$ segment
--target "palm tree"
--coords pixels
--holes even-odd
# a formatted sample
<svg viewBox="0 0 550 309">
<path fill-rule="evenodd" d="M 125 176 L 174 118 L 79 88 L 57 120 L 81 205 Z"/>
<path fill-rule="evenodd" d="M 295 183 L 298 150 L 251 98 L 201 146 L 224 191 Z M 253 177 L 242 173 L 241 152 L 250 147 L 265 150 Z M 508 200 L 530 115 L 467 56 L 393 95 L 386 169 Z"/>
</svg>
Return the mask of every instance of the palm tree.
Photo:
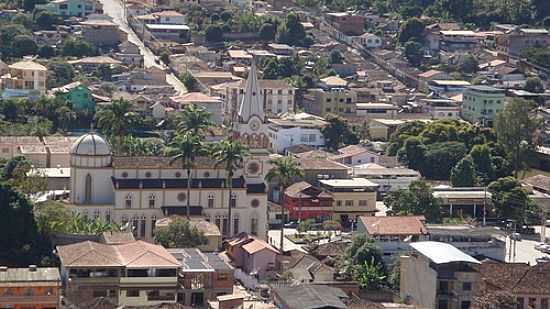
<svg viewBox="0 0 550 309">
<path fill-rule="evenodd" d="M 69 127 L 70 127 L 72 122 L 77 119 L 77 115 L 76 114 L 72 109 L 67 106 L 62 106 L 57 109 L 56 112 L 59 116 L 58 121 L 61 128 L 64 132 L 68 131 Z"/>
<path fill-rule="evenodd" d="M 298 162 L 289 156 L 284 157 L 275 159 L 270 162 L 273 166 L 271 170 L 267 173 L 266 178 L 270 182 L 276 178 L 279 182 L 282 196 L 281 209 L 281 224 L 280 245 L 280 249 L 281 253 L 284 252 L 283 246 L 284 236 L 285 212 L 284 197 L 284 193 L 286 189 L 292 182 L 294 178 L 299 177 L 303 177 L 304 175 L 303 171 L 300 166 Z"/>
<path fill-rule="evenodd" d="M 210 118 L 210 114 L 204 109 L 193 104 L 189 104 L 182 111 L 179 118 L 179 122 L 177 125 L 177 132 L 184 132 L 191 131 L 196 135 L 200 135 L 211 125 Z"/>
<path fill-rule="evenodd" d="M 172 156 L 171 163 L 180 160 L 182 164 L 182 168 L 186 169 L 187 173 L 187 205 L 186 214 L 188 221 L 190 218 L 190 199 L 191 177 L 191 170 L 194 166 L 195 159 L 199 156 L 206 154 L 205 147 L 199 136 L 194 134 L 191 132 L 186 132 L 185 134 L 177 134 L 170 145 L 176 154 Z"/>
<path fill-rule="evenodd" d="M 108 133 L 120 138 L 130 131 L 136 124 L 139 118 L 137 114 L 131 111 L 131 105 L 127 100 L 120 99 L 113 102 L 110 106 L 106 107 L 96 113 L 98 127 Z"/>
<path fill-rule="evenodd" d="M 229 189 L 228 221 L 228 235 L 232 237 L 231 225 L 232 199 L 232 185 L 234 172 L 239 168 L 242 168 L 244 158 L 248 153 L 248 148 L 238 141 L 234 141 L 228 138 L 214 145 L 212 151 L 212 157 L 217 161 L 216 166 L 223 166 L 227 172 L 226 179 L 226 185 Z"/>
</svg>

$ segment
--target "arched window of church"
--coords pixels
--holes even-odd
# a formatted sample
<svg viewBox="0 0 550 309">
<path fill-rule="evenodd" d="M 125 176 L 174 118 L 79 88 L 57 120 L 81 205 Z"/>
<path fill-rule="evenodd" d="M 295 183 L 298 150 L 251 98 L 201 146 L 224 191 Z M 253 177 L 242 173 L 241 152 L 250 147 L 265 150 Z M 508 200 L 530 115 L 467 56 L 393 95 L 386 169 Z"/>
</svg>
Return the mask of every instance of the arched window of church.
<svg viewBox="0 0 550 309">
<path fill-rule="evenodd" d="M 258 220 L 254 215 L 250 220 L 250 233 L 253 235 L 257 235 L 258 231 Z"/>
<path fill-rule="evenodd" d="M 90 174 L 87 174 L 85 178 L 85 193 L 84 202 L 86 203 L 90 203 L 92 199 L 92 178 Z"/>
<path fill-rule="evenodd" d="M 133 198 L 132 193 L 131 195 L 130 193 L 125 196 L 125 208 L 132 208 L 132 204 Z"/>
<path fill-rule="evenodd" d="M 230 205 L 231 208 L 235 208 L 236 206 L 237 197 L 236 193 L 232 192 L 231 194 Z"/>
<path fill-rule="evenodd" d="M 154 193 L 150 193 L 152 194 L 149 194 L 149 200 L 148 198 L 149 204 L 149 208 L 155 208 L 156 200 L 156 195 Z"/>
<path fill-rule="evenodd" d="M 213 193 L 209 193 L 208 196 L 208 208 L 214 208 L 214 195 Z"/>
</svg>

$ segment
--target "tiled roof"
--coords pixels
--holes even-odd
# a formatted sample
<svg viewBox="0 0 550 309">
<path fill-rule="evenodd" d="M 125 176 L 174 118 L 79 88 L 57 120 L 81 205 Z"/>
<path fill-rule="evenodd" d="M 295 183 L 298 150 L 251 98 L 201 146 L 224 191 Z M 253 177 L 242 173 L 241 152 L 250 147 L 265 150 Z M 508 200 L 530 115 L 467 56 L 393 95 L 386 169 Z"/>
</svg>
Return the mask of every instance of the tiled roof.
<svg viewBox="0 0 550 309">
<path fill-rule="evenodd" d="M 550 263 L 540 263 L 533 266 L 521 263 L 508 263 L 486 262 L 478 266 L 481 277 L 486 289 L 508 291 L 514 294 L 535 294 L 550 295 L 550 269 Z"/>
<path fill-rule="evenodd" d="M 280 253 L 274 247 L 262 240 L 255 238 L 253 238 L 253 240 L 242 246 L 243 250 L 244 250 L 250 254 L 254 254 L 265 249 L 269 250 L 277 254 Z"/>
<path fill-rule="evenodd" d="M 118 168 L 166 168 L 181 169 L 181 162 L 171 162 L 171 157 L 151 156 L 113 156 L 112 163 L 113 167 Z M 216 164 L 216 161 L 208 157 L 197 157 L 194 162 L 194 168 L 204 168 L 208 169 L 215 168 Z"/>
<path fill-rule="evenodd" d="M 28 61 L 23 61 L 17 62 L 9 66 L 10 69 L 31 70 L 40 71 L 47 71 L 47 68 L 44 66 L 35 62 L 26 60 Z"/>
<path fill-rule="evenodd" d="M 36 269 L 26 268 L 8 268 L 0 271 L 0 286 L 9 283 L 13 283 L 17 282 L 24 286 L 24 283 L 41 282 L 56 282 L 60 281 L 60 274 L 58 268 L 50 267 L 37 267 Z"/>
<path fill-rule="evenodd" d="M 369 235 L 422 235 L 427 234 L 427 230 L 423 222 L 426 219 L 422 216 L 389 216 L 385 217 L 363 216 L 360 218 Z"/>
<path fill-rule="evenodd" d="M 179 263 L 164 247 L 141 241 L 137 241 L 130 243 L 110 245 L 90 241 L 86 241 L 75 244 L 57 247 L 59 257 L 64 267 L 126 267 L 130 268 L 151 267 L 155 267 L 159 268 L 166 267 L 180 267 Z"/>
<path fill-rule="evenodd" d="M 293 184 L 287 188 L 286 187 L 285 194 L 291 197 L 297 197 L 300 192 L 307 188 L 312 187 L 312 185 L 307 182 L 303 181 L 301 181 Z"/>
<path fill-rule="evenodd" d="M 327 159 L 311 158 L 309 159 L 300 161 L 300 165 L 303 170 L 347 170 L 350 169 L 346 166 L 340 163 L 335 162 Z"/>
<path fill-rule="evenodd" d="M 345 292 L 338 288 L 322 285 L 301 285 L 297 286 L 280 288 L 274 288 L 273 293 L 286 304 L 285 308 L 298 308 L 303 309 L 326 308 L 347 308 L 347 307 L 343 300 L 349 298 Z"/>
<path fill-rule="evenodd" d="M 221 103 L 221 99 L 217 97 L 212 97 L 207 95 L 200 92 L 190 92 L 179 96 L 171 97 L 170 99 L 175 102 L 180 103 L 192 103 L 196 102 L 205 103 Z"/>
</svg>

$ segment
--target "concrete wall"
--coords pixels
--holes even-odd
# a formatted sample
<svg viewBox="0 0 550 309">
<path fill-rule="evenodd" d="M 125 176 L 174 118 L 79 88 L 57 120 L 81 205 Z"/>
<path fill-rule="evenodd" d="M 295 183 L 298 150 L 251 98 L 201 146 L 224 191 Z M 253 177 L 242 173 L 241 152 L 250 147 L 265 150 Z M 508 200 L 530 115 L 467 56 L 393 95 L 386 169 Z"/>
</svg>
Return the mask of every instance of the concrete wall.
<svg viewBox="0 0 550 309">
<path fill-rule="evenodd" d="M 437 275 L 435 271 L 429 267 L 429 261 L 425 258 L 421 256 L 402 256 L 400 262 L 400 296 L 402 300 L 407 300 L 414 304 L 424 308 L 436 308 Z"/>
</svg>

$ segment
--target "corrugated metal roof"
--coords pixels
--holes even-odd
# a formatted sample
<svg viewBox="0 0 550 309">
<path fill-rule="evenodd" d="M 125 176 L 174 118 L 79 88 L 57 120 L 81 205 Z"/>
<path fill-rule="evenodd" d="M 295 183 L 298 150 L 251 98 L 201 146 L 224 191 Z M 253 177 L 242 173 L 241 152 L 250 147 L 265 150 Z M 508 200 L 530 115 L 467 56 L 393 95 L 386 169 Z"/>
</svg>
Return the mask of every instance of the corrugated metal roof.
<svg viewBox="0 0 550 309">
<path fill-rule="evenodd" d="M 451 245 L 446 243 L 430 241 L 423 242 L 419 242 L 411 243 L 410 246 L 421 254 L 425 256 L 429 259 L 436 264 L 443 264 L 455 262 L 464 262 L 469 263 L 480 264 L 480 262 L 474 258 Z"/>
</svg>

